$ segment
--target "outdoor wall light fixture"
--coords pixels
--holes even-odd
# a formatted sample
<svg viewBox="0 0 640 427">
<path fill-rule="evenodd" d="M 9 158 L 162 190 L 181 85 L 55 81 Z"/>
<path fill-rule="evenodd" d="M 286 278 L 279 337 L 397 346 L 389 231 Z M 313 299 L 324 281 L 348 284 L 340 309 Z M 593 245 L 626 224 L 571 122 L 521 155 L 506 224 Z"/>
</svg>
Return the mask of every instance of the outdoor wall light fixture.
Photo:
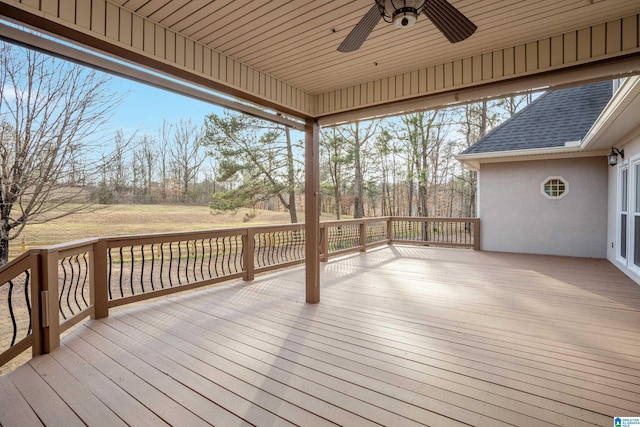
<svg viewBox="0 0 640 427">
<path fill-rule="evenodd" d="M 608 155 L 608 162 L 611 167 L 616 166 L 618 162 L 618 156 L 619 154 L 624 161 L 624 150 L 620 150 L 612 147 L 611 151 Z"/>
</svg>

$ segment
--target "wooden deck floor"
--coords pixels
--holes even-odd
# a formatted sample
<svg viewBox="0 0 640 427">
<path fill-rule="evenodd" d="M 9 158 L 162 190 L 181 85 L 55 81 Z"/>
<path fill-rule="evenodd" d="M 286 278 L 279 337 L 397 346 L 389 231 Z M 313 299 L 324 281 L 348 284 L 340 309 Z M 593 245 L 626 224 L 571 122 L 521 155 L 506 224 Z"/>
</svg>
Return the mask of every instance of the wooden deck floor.
<svg viewBox="0 0 640 427">
<path fill-rule="evenodd" d="M 0 378 L 0 423 L 4 425 L 191 426 L 201 425 L 318 426 L 330 425 L 441 426 L 472 425 L 486 426 L 613 425 L 613 416 L 640 416 L 640 288 L 606 261 L 395 246 L 387 247 L 331 262 L 322 269 L 322 302 L 317 305 L 304 304 L 302 268 L 265 276 L 250 284 L 241 283 L 187 294 L 114 312 L 106 320 L 86 322 L 64 338 L 61 348 Z"/>
</svg>

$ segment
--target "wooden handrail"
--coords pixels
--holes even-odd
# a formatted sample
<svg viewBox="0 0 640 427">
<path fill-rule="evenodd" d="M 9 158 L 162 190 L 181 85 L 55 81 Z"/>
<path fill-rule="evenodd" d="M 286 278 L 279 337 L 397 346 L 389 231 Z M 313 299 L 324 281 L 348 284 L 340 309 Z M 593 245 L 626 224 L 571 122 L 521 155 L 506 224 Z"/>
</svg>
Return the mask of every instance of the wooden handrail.
<svg viewBox="0 0 640 427">
<path fill-rule="evenodd" d="M 22 291 L 29 299 L 32 330 L 6 350 L 0 349 L 0 366 L 31 346 L 33 355 L 50 352 L 59 345 L 60 333 L 89 316 L 96 318 L 106 317 L 112 307 L 237 278 L 250 281 L 259 273 L 304 263 L 304 223 L 138 235 L 114 236 L 79 240 L 30 250 L 0 268 L 0 288 L 24 274 L 28 279 Z M 371 218 L 328 221 L 320 222 L 321 236 L 319 243 L 320 262 L 346 253 L 361 252 L 378 245 L 396 243 L 461 247 L 480 249 L 480 222 L 478 218 L 375 217 Z M 60 323 L 59 316 L 67 319 Z M 60 278 L 59 269 L 64 273 Z"/>
</svg>

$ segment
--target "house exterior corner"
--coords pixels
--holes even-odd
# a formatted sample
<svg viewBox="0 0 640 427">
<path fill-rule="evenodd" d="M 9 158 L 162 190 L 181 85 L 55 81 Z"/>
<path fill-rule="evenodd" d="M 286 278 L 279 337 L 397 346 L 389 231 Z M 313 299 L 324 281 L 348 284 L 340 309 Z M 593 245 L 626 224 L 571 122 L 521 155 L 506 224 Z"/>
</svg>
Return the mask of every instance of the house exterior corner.
<svg viewBox="0 0 640 427">
<path fill-rule="evenodd" d="M 492 251 L 596 258 L 605 258 L 607 254 L 605 242 L 607 235 L 607 163 L 604 157 L 594 157 L 491 163 L 481 164 L 478 194 L 482 226 L 481 249 Z M 545 186 L 548 182 L 565 184 L 561 195 L 552 197 L 545 193 Z"/>
</svg>

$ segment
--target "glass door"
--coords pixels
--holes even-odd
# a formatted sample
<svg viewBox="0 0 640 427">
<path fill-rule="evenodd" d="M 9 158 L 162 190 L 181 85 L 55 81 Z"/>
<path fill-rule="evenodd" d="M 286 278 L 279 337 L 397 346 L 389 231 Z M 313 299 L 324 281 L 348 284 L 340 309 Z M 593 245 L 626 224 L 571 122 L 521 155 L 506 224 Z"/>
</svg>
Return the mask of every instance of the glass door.
<svg viewBox="0 0 640 427">
<path fill-rule="evenodd" d="M 635 266 L 640 267 L 640 162 L 634 165 L 634 197 L 635 201 L 634 205 L 633 232 L 633 260 Z"/>
<path fill-rule="evenodd" d="M 618 246 L 619 250 L 618 256 L 624 260 L 627 260 L 627 224 L 628 202 L 628 168 L 621 169 L 619 190 L 620 188 L 620 193 L 619 228 L 619 242 Z"/>
</svg>

